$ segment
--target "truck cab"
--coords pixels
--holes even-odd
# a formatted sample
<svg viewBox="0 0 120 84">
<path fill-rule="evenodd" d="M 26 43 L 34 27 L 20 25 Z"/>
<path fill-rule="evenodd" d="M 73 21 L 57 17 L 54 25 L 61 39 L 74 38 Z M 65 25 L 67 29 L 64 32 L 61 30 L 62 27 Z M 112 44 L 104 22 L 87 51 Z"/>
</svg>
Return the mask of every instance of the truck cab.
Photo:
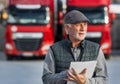
<svg viewBox="0 0 120 84">
<path fill-rule="evenodd" d="M 104 53 L 106 58 L 109 58 L 109 56 L 111 52 L 111 43 L 112 45 L 111 40 L 111 25 L 112 19 L 115 17 L 111 17 L 112 13 L 111 15 L 109 11 L 110 0 L 80 0 L 82 1 L 76 0 L 67 0 L 67 12 L 68 12 L 74 9 L 78 10 L 85 14 L 89 19 L 90 21 L 88 27 L 88 31 L 86 37 L 87 40 L 90 40 L 100 44 L 101 47 Z"/>
<path fill-rule="evenodd" d="M 34 2 L 31 0 L 10 0 L 8 10 L 8 17 L 6 27 L 6 34 L 5 51 L 6 55 L 8 60 L 10 60 L 14 57 L 40 57 L 45 56 L 49 48 L 54 42 L 54 37 L 53 20 L 53 9 L 49 0 L 34 0 Z"/>
</svg>

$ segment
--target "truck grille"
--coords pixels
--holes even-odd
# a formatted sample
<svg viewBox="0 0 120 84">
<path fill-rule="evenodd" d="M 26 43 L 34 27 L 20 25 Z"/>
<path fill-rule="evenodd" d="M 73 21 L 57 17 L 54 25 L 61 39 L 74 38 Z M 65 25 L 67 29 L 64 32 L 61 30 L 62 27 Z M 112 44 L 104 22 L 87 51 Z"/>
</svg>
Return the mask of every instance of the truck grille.
<svg viewBox="0 0 120 84">
<path fill-rule="evenodd" d="M 86 40 L 89 40 L 97 43 L 100 44 L 101 38 L 86 38 Z"/>
<path fill-rule="evenodd" d="M 18 49 L 16 50 L 27 51 L 31 51 L 38 50 L 42 41 L 42 39 L 18 39 L 14 40 L 16 48 Z"/>
</svg>

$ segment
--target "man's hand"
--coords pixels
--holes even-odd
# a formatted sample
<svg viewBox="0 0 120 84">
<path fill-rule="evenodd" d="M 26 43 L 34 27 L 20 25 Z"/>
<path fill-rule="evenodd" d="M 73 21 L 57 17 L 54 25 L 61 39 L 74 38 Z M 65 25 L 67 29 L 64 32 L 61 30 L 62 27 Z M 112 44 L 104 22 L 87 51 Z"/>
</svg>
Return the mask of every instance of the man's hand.
<svg viewBox="0 0 120 84">
<path fill-rule="evenodd" d="M 77 73 L 79 72 L 74 68 L 72 68 L 72 72 L 68 70 L 67 73 L 68 79 L 64 79 L 66 80 L 73 81 L 77 83 L 78 84 L 84 84 L 86 80 L 85 73 L 86 75 L 86 71 L 87 69 L 86 68 L 84 69 L 83 70 L 81 73 Z"/>
</svg>

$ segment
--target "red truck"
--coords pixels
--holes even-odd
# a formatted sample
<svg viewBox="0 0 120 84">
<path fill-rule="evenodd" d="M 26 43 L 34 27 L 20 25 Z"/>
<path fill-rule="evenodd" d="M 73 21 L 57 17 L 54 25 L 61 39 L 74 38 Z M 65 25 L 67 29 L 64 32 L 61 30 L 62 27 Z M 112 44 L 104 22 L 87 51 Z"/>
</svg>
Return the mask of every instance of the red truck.
<svg viewBox="0 0 120 84">
<path fill-rule="evenodd" d="M 38 57 L 45 56 L 49 48 L 54 42 L 54 24 L 53 19 L 54 5 L 53 0 L 9 0 L 8 12 L 8 16 L 6 28 L 6 35 L 5 50 L 6 56 L 8 60 L 12 60 L 15 57 Z"/>
<path fill-rule="evenodd" d="M 111 28 L 111 23 L 114 18 L 114 14 L 109 12 L 109 10 L 110 0 L 67 0 L 67 12 L 68 12 L 74 9 L 78 10 L 82 12 L 89 18 L 90 22 L 88 26 L 88 32 L 86 38 L 86 39 L 94 41 L 100 44 L 102 49 L 104 53 L 106 58 L 109 58 L 109 56 L 111 52 L 111 31 L 109 30 L 111 30 L 110 26 Z"/>
</svg>

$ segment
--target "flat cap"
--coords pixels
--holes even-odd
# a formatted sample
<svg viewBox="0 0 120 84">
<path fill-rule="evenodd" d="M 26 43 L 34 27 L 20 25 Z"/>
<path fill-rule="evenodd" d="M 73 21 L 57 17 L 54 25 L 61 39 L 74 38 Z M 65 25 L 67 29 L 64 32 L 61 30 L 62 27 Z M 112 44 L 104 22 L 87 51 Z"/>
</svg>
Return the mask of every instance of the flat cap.
<svg viewBox="0 0 120 84">
<path fill-rule="evenodd" d="M 78 23 L 84 21 L 90 22 L 89 21 L 89 19 L 81 12 L 77 10 L 73 10 L 69 12 L 64 16 L 64 23 L 67 24 L 73 24 Z"/>
</svg>

